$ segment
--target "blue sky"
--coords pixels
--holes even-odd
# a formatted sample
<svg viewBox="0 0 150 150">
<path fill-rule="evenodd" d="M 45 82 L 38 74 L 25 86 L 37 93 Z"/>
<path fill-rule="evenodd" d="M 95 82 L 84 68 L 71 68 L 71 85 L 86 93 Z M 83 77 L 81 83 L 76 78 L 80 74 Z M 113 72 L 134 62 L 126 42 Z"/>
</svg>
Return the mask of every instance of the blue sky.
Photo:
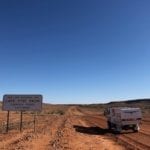
<svg viewBox="0 0 150 150">
<path fill-rule="evenodd" d="M 4 94 L 42 94 L 44 98 L 44 102 L 55 103 L 96 103 L 107 102 L 115 100 L 119 100 L 139 98 L 146 98 L 150 97 L 150 13 L 150 0 L 72 0 L 13 0 L 1 0 L 0 3 L 0 100 Z"/>
</svg>

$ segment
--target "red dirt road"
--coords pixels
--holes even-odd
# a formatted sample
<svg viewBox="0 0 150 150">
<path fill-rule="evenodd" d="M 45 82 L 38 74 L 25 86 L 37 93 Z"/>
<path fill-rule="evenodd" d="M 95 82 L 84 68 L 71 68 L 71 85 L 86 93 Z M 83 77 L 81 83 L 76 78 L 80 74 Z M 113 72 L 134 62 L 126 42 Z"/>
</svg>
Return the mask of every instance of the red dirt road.
<svg viewBox="0 0 150 150">
<path fill-rule="evenodd" d="M 34 134 L 33 129 L 24 129 L 22 133 L 20 133 L 15 129 L 11 130 L 8 134 L 4 134 L 0 133 L 0 150 L 14 150 L 18 149 L 23 150 L 67 150 L 65 149 L 72 150 L 117 150 L 134 149 L 138 149 L 143 150 L 150 149 L 150 128 L 149 130 L 150 121 L 149 119 L 143 120 L 141 127 L 141 131 L 138 133 L 128 133 L 126 132 L 122 134 L 118 135 L 111 133 L 107 130 L 105 118 L 101 115 L 93 112 L 83 110 L 77 107 L 70 107 L 65 115 L 41 115 L 37 116 L 36 132 Z"/>
</svg>

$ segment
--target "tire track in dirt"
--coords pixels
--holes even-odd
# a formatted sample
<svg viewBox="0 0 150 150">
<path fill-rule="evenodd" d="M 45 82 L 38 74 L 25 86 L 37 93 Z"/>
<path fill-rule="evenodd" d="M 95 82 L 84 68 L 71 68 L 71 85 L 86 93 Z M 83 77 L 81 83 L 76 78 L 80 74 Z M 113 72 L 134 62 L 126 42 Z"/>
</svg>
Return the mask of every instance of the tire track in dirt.
<svg viewBox="0 0 150 150">
<path fill-rule="evenodd" d="M 133 148 L 139 150 L 144 150 L 142 149 L 146 150 L 149 150 L 150 148 L 150 147 L 147 143 L 146 145 L 146 142 L 142 143 L 144 142 L 140 142 L 142 141 L 137 138 L 138 136 L 137 135 L 129 135 L 125 134 L 123 135 L 122 135 L 118 137 L 120 141 L 121 140 L 123 142 L 125 142 L 125 144 L 129 144 L 131 148 Z M 141 136 L 139 136 L 140 137 L 141 140 Z M 143 138 L 143 135 L 142 136 Z"/>
<path fill-rule="evenodd" d="M 137 148 L 135 149 L 144 150 L 142 149 L 146 150 L 149 150 L 150 148 L 150 135 L 149 135 L 150 133 L 146 133 L 142 131 L 142 129 L 137 133 L 128 133 L 130 134 L 126 133 L 128 134 L 125 133 L 117 136 L 117 138 L 126 144 L 130 144 L 132 148 Z"/>
<path fill-rule="evenodd" d="M 47 149 L 50 150 L 96 150 L 100 148 L 101 146 L 101 150 L 107 150 L 105 149 L 115 150 L 113 149 L 119 150 L 123 150 L 124 148 L 120 146 L 110 139 L 107 138 L 102 135 L 88 134 L 80 132 L 78 132 L 76 127 L 86 127 L 88 128 L 89 126 L 85 120 L 83 119 L 84 115 L 78 108 L 74 107 L 70 107 L 67 114 L 62 117 L 58 119 L 59 121 L 57 128 L 55 133 L 53 136 L 52 140 L 49 141 L 49 146 L 47 146 Z"/>
<path fill-rule="evenodd" d="M 121 146 L 117 144 L 112 140 L 111 139 L 106 137 L 103 135 L 94 133 L 91 129 L 91 127 L 84 119 L 84 112 L 80 111 L 80 109 L 75 107 L 71 107 L 68 114 L 66 116 L 66 120 L 62 127 L 61 125 L 61 130 L 62 134 L 59 135 L 61 136 L 57 136 L 57 147 L 55 144 L 56 149 L 61 149 L 82 150 L 96 150 L 101 148 L 101 150 L 109 149 L 110 150 L 114 150 L 114 149 L 118 150 L 122 150 L 125 149 Z M 63 145 L 63 147 L 60 147 L 60 145 Z"/>
<path fill-rule="evenodd" d="M 104 130 L 104 131 L 106 134 L 107 135 L 114 138 L 115 139 L 120 143 L 120 142 L 124 144 L 122 145 L 130 145 L 127 148 L 143 150 L 143 149 L 147 150 L 150 149 L 150 144 L 149 140 L 150 138 L 149 134 L 150 134 L 149 132 L 146 133 L 142 131 L 144 130 L 140 130 L 139 133 L 130 133 L 129 131 L 128 135 L 126 132 L 123 132 L 123 134 L 117 135 L 112 133 L 107 130 Z M 84 118 L 92 127 L 92 125 L 98 128 L 96 129 L 99 130 L 101 128 L 105 129 L 107 128 L 106 123 L 106 119 L 102 116 L 95 116 L 94 114 L 92 115 L 88 115 L 84 116 Z"/>
</svg>

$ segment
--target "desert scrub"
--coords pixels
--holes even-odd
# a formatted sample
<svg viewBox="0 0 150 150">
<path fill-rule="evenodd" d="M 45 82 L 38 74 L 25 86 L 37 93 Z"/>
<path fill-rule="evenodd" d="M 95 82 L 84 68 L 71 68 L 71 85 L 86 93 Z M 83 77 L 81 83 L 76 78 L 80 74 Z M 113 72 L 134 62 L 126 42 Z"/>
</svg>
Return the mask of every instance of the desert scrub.
<svg viewBox="0 0 150 150">
<path fill-rule="evenodd" d="M 53 114 L 56 115 L 54 114 L 60 115 L 64 115 L 65 114 L 64 111 L 60 110 L 56 110 L 54 111 L 50 111 L 46 113 L 49 114 Z"/>
</svg>

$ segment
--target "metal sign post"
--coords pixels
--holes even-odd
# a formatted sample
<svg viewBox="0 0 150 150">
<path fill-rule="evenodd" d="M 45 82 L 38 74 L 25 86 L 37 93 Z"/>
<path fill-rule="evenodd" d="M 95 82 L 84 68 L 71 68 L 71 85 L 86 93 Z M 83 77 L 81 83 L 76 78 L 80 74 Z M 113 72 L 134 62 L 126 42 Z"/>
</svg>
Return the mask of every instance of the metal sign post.
<svg viewBox="0 0 150 150">
<path fill-rule="evenodd" d="M 7 124 L 6 129 L 6 133 L 8 133 L 9 127 L 9 114 L 10 112 L 8 110 L 7 115 Z"/>
<path fill-rule="evenodd" d="M 35 124 L 36 118 L 36 114 L 34 112 L 34 122 L 33 120 L 34 124 L 34 133 L 35 131 Z"/>
<path fill-rule="evenodd" d="M 20 117 L 20 133 L 22 130 L 22 116 L 23 112 L 21 110 Z"/>
</svg>

